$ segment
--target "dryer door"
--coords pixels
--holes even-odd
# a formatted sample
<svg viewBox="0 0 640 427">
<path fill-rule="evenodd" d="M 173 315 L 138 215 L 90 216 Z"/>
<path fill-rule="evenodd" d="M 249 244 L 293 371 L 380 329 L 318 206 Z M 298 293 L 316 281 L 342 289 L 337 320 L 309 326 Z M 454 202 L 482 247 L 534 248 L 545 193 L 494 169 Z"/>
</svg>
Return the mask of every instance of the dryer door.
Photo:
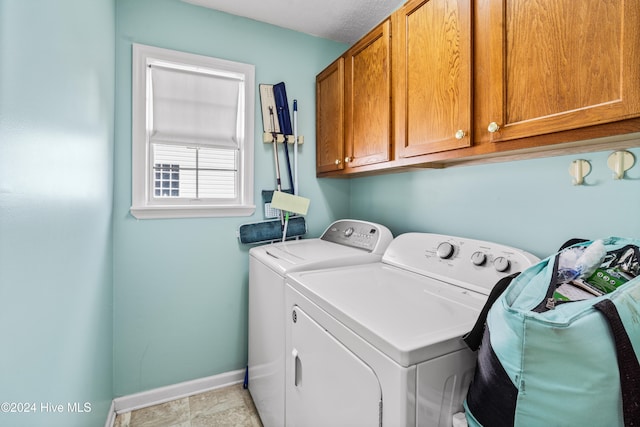
<svg viewBox="0 0 640 427">
<path fill-rule="evenodd" d="M 382 398 L 380 384 L 372 369 L 319 325 L 298 306 L 294 306 L 289 320 L 292 346 L 289 346 L 286 374 L 286 426 L 343 426 L 347 427 L 362 426 L 379 427 L 381 423 Z"/>
</svg>

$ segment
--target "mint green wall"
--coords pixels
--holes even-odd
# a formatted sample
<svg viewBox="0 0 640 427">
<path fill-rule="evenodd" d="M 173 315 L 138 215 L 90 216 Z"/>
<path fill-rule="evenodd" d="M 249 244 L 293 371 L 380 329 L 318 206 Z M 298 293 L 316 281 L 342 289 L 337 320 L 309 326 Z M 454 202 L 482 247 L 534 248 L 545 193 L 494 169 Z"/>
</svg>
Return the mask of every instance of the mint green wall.
<svg viewBox="0 0 640 427">
<path fill-rule="evenodd" d="M 390 227 L 394 234 L 410 231 L 423 231 L 491 240 L 525 249 L 543 258 L 556 250 L 563 242 L 572 237 L 595 238 L 613 235 L 640 238 L 640 163 L 629 171 L 627 180 L 614 181 L 607 166 L 609 152 L 604 152 L 475 166 L 467 166 L 355 179 L 351 181 L 351 215 L 358 218 L 378 221 Z M 586 178 L 586 186 L 573 186 L 568 170 L 571 162 L 577 158 L 591 161 L 592 171 Z M 640 161 L 640 149 L 633 149 L 636 159 Z"/>
<path fill-rule="evenodd" d="M 248 248 L 237 243 L 236 230 L 241 224 L 263 220 L 260 190 L 275 188 L 272 146 L 261 143 L 262 122 L 258 107 L 255 116 L 255 183 L 257 211 L 253 217 L 199 219 L 137 220 L 129 214 L 131 199 L 131 46 L 133 42 L 255 64 L 256 69 L 256 100 L 259 100 L 257 84 L 285 82 L 290 103 L 297 97 L 299 104 L 299 133 L 306 137 L 300 152 L 300 193 L 312 200 L 307 219 L 310 235 L 319 235 L 330 221 L 349 215 L 349 181 L 315 179 L 315 75 L 346 49 L 344 45 L 173 0 L 116 0 L 116 123 L 114 226 L 114 391 L 118 396 L 243 368 L 247 358 L 247 322 Z"/>
<path fill-rule="evenodd" d="M 112 397 L 112 251 L 111 224 L 113 160 L 114 54 L 115 9 L 113 0 L 0 0 L 0 335 L 2 339 L 0 354 L 0 402 L 34 403 L 36 413 L 0 413 L 0 426 L 48 426 L 80 427 L 104 425 Z M 67 404 L 90 403 L 90 412 L 70 413 Z M 41 405 L 63 405 L 63 413 L 48 413 Z"/>
<path fill-rule="evenodd" d="M 396 234 L 412 230 L 437 232 L 493 240 L 526 249 L 542 257 L 573 236 L 592 238 L 611 235 L 640 237 L 640 223 L 634 214 L 640 210 L 640 165 L 629 171 L 630 180 L 613 182 L 606 164 L 608 152 L 342 180 L 315 178 L 315 76 L 347 46 L 173 0 L 0 0 L 0 331 L 4 340 L 0 358 L 0 402 L 37 402 L 37 413 L 26 415 L 0 414 L 0 426 L 102 426 L 111 398 L 242 368 L 246 362 L 248 248 L 238 244 L 235 232 L 240 224 L 264 219 L 260 206 L 253 217 L 136 221 L 128 212 L 131 201 L 131 43 L 135 42 L 256 64 L 256 83 L 286 82 L 290 101 L 298 98 L 300 131 L 306 138 L 300 154 L 301 194 L 312 199 L 308 218 L 309 236 L 317 236 L 332 219 L 352 217 L 382 222 Z M 256 203 L 260 203 L 260 190 L 275 187 L 271 146 L 261 143 L 261 117 L 256 108 L 255 157 Z M 584 187 L 573 187 L 567 169 L 576 157 L 591 160 L 593 170 Z M 68 414 L 66 404 L 90 402 L 91 413 Z M 65 414 L 43 414 L 40 404 L 64 404 Z"/>
</svg>

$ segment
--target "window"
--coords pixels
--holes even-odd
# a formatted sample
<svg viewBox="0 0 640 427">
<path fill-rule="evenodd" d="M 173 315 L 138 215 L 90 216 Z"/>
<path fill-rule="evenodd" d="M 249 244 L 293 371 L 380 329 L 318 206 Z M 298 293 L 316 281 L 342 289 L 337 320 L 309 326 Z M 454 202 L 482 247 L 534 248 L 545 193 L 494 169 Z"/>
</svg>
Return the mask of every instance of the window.
<svg viewBox="0 0 640 427">
<path fill-rule="evenodd" d="M 166 218 L 232 216 L 248 216 L 254 212 L 253 191 L 254 67 L 250 65 L 197 55 L 135 44 L 133 48 L 132 103 L 132 213 L 136 218 Z"/>
</svg>

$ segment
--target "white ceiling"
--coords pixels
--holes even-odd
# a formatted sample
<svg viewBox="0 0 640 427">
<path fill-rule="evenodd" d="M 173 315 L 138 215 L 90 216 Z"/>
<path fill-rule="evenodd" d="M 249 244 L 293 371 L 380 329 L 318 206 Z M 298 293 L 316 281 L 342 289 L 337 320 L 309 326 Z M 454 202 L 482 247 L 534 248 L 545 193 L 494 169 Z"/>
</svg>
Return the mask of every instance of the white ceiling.
<svg viewBox="0 0 640 427">
<path fill-rule="evenodd" d="M 406 1 L 404 0 L 182 0 L 186 2 L 267 23 L 316 36 L 350 44 L 354 43 Z"/>
</svg>

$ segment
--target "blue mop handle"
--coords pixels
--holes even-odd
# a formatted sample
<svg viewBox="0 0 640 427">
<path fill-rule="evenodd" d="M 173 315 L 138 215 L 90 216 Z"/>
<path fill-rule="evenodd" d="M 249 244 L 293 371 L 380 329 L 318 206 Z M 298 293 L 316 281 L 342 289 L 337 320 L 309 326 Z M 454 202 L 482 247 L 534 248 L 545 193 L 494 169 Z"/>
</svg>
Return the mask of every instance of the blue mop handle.
<svg viewBox="0 0 640 427">
<path fill-rule="evenodd" d="M 298 137 L 297 114 L 298 109 L 297 106 L 297 101 L 298 100 L 294 99 L 293 104 L 293 122 L 294 144 L 294 182 L 293 187 L 294 191 L 294 195 L 299 195 L 298 170 Z"/>
</svg>

